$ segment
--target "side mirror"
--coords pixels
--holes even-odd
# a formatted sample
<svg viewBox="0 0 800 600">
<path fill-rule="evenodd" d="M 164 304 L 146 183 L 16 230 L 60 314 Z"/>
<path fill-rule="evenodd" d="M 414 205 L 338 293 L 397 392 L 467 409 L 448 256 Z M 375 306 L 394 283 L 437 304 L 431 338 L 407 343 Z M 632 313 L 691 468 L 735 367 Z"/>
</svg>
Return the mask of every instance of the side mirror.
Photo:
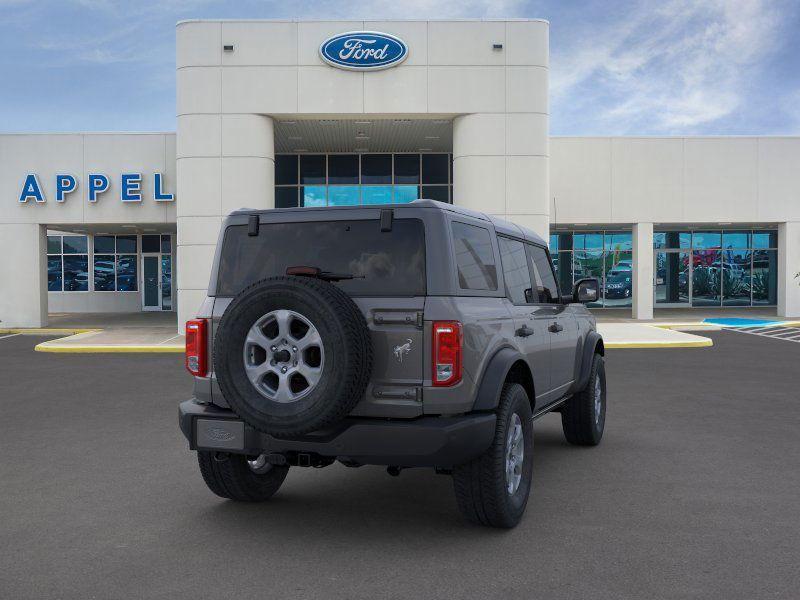
<svg viewBox="0 0 800 600">
<path fill-rule="evenodd" d="M 572 296 L 573 302 L 586 304 L 598 301 L 600 285 L 598 278 L 584 278 L 575 283 Z"/>
</svg>

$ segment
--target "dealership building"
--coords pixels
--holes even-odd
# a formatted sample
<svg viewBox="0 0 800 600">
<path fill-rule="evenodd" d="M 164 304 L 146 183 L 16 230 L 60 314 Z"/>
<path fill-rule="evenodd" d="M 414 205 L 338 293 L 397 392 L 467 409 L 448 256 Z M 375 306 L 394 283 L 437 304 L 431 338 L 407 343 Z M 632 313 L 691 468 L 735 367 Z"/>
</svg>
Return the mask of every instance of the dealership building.
<svg viewBox="0 0 800 600">
<path fill-rule="evenodd" d="M 548 240 L 563 290 L 581 277 L 598 276 L 604 290 L 596 308 L 625 308 L 636 318 L 649 320 L 660 307 L 755 307 L 786 317 L 800 317 L 800 215 L 800 137 L 550 137 L 548 133 L 549 23 L 538 20 L 466 20 L 462 21 L 188 21 L 177 24 L 177 133 L 0 134 L 0 327 L 44 326 L 50 313 L 176 311 L 179 323 L 191 317 L 205 296 L 220 225 L 226 214 L 241 207 L 262 209 L 304 206 L 379 205 L 431 198 L 507 219 L 535 230 Z"/>
</svg>

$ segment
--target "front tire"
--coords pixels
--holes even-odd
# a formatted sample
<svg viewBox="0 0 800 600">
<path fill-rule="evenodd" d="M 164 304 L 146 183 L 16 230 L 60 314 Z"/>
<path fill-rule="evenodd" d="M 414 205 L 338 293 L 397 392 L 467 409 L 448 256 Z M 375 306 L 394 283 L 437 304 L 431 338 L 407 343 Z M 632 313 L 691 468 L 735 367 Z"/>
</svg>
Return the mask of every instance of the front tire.
<svg viewBox="0 0 800 600">
<path fill-rule="evenodd" d="M 606 411 L 606 381 L 603 357 L 598 354 L 594 355 L 589 377 L 586 388 L 565 402 L 561 410 L 562 426 L 566 439 L 571 445 L 594 446 L 599 444 L 603 436 Z"/>
<path fill-rule="evenodd" d="M 275 494 L 283 482 L 288 472 L 289 466 L 270 465 L 263 462 L 262 457 L 250 458 L 243 455 L 212 452 L 198 451 L 198 462 L 202 476 L 206 484 L 213 493 L 223 498 L 247 502 L 258 502 L 267 500 Z"/>
<path fill-rule="evenodd" d="M 529 399 L 524 388 L 520 384 L 513 383 L 504 385 L 497 411 L 497 421 L 494 441 L 484 454 L 470 462 L 456 467 L 452 472 L 457 503 L 464 517 L 475 523 L 500 528 L 512 528 L 518 524 L 525 510 L 530 491 L 532 476 L 533 438 L 532 416 Z"/>
</svg>

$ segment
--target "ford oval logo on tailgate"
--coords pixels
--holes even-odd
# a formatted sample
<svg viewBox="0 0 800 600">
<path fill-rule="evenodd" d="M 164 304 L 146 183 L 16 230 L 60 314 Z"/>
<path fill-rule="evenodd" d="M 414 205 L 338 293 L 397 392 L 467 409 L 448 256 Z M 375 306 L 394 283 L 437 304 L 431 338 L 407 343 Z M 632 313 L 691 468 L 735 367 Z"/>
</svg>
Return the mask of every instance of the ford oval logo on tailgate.
<svg viewBox="0 0 800 600">
<path fill-rule="evenodd" d="M 323 42 L 320 47 L 320 54 L 323 60 L 334 67 L 353 70 L 378 70 L 394 66 L 400 63 L 407 57 L 408 47 L 402 40 L 390 34 L 368 31 L 360 31 L 343 33 L 330 38 Z"/>
</svg>

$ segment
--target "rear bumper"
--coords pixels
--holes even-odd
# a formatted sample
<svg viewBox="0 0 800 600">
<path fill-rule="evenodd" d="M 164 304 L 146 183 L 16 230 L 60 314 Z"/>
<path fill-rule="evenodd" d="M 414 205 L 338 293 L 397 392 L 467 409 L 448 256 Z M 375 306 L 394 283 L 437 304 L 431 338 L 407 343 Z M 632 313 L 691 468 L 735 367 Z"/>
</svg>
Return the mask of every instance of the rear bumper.
<svg viewBox="0 0 800 600">
<path fill-rule="evenodd" d="M 294 439 L 279 439 L 255 430 L 229 410 L 188 400 L 179 405 L 179 425 L 192 450 L 211 450 L 251 455 L 293 452 L 315 454 L 325 457 L 335 457 L 363 464 L 440 467 L 447 468 L 470 461 L 484 452 L 490 445 L 494 436 L 496 417 L 494 413 L 479 413 L 456 417 L 422 417 L 415 420 L 347 418 L 331 430 L 318 432 Z"/>
</svg>

